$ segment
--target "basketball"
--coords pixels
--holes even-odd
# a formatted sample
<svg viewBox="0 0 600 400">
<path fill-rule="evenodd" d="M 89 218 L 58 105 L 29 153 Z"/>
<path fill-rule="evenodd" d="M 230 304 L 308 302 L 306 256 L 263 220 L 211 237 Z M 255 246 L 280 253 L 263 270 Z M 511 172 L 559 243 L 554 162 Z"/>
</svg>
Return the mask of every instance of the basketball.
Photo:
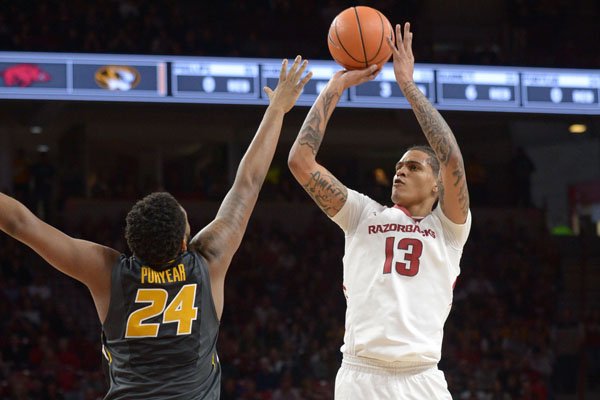
<svg viewBox="0 0 600 400">
<path fill-rule="evenodd" d="M 380 12 L 373 8 L 365 6 L 356 6 L 344 10 L 335 17 L 329 29 L 327 41 L 330 53 L 334 60 L 346 69 L 350 70 L 366 68 L 374 64 L 381 66 L 390 59 L 392 51 L 386 42 L 388 36 L 394 41 L 394 34 L 392 26 L 387 18 Z"/>
</svg>

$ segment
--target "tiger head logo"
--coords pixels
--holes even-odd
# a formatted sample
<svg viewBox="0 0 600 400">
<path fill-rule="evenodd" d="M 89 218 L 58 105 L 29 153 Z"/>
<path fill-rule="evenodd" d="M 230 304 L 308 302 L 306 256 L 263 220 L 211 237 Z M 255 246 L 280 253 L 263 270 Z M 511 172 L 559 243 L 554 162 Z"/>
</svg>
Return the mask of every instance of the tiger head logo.
<svg viewBox="0 0 600 400">
<path fill-rule="evenodd" d="M 106 65 L 108 66 L 103 66 L 98 69 L 95 74 L 95 81 L 98 86 L 104 89 L 114 91 L 118 90 L 123 91 L 127 91 L 133 89 L 140 83 L 141 79 L 140 73 L 135 68 L 128 66 Z"/>
</svg>

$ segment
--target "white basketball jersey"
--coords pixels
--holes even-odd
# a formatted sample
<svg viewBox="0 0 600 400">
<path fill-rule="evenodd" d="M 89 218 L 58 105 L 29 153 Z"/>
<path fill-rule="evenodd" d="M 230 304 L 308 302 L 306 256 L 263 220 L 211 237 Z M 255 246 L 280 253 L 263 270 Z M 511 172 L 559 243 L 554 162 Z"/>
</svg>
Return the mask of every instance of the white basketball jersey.
<svg viewBox="0 0 600 400">
<path fill-rule="evenodd" d="M 351 355 L 391 362 L 412 363 L 436 363 L 440 360 L 443 335 L 443 327 L 451 308 L 454 284 L 460 272 L 459 261 L 471 227 L 471 215 L 469 211 L 466 223 L 461 225 L 453 223 L 443 213 L 439 206 L 430 214 L 420 220 L 411 218 L 407 210 L 400 207 L 386 207 L 364 195 L 349 189 L 346 204 L 332 219 L 343 229 L 346 235 L 343 282 L 347 305 L 344 342 L 341 351 Z"/>
</svg>

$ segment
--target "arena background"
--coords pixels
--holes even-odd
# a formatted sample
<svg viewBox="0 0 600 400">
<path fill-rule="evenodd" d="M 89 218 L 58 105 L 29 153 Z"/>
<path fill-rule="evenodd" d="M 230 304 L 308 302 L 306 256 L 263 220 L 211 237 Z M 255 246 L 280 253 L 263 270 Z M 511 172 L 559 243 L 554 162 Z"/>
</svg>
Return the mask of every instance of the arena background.
<svg viewBox="0 0 600 400">
<path fill-rule="evenodd" d="M 446 325 L 442 364 L 453 396 L 458 399 L 600 399 L 600 250 L 597 225 L 600 199 L 600 117 L 593 115 L 444 112 L 465 156 L 474 221 L 455 292 L 455 305 Z M 284 58 L 328 59 L 325 36 L 333 16 L 350 5 L 367 4 L 378 8 L 394 23 L 409 20 L 414 25 L 414 53 L 419 63 L 434 63 L 600 69 L 600 5 L 594 0 L 394 1 L 365 2 L 294 0 L 204 2 L 159 0 L 41 1 L 0 1 L 0 50 Z M 194 231 L 211 219 L 229 185 L 240 157 L 260 120 L 264 107 L 212 105 L 2 100 L 0 110 L 0 189 L 21 199 L 43 218 L 75 236 L 103 243 L 128 252 L 123 236 L 124 214 L 136 199 L 155 189 L 172 191 L 187 209 Z M 345 311 L 341 285 L 342 234 L 310 201 L 287 171 L 287 153 L 309 108 L 295 107 L 286 118 L 280 145 L 243 243 L 232 264 L 227 280 L 225 309 L 218 346 L 223 367 L 222 399 L 330 399 L 339 361 Z M 100 368 L 99 325 L 89 294 L 81 284 L 56 272 L 28 249 L 2 234 L 0 244 L 0 399 L 100 399 L 106 388 Z M 346 184 L 387 203 L 393 166 L 405 146 L 424 142 L 411 110 L 339 109 L 334 113 L 318 158 Z M 587 132 L 576 136 L 568 131 L 572 123 L 586 124 Z"/>
</svg>

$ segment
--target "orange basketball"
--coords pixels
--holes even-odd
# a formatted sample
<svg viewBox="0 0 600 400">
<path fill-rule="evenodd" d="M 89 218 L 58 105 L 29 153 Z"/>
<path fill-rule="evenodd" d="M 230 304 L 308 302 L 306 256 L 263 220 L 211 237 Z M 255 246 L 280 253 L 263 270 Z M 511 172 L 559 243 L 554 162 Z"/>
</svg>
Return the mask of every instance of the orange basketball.
<svg viewBox="0 0 600 400">
<path fill-rule="evenodd" d="M 380 12 L 373 8 L 365 6 L 357 6 L 348 8 L 337 15 L 330 26 L 328 34 L 328 44 L 329 50 L 334 60 L 346 69 L 350 70 L 366 68 L 374 64 L 381 66 L 390 59 L 392 52 L 385 40 L 389 36 L 394 42 L 394 34 L 392 26 L 387 18 Z"/>
</svg>

